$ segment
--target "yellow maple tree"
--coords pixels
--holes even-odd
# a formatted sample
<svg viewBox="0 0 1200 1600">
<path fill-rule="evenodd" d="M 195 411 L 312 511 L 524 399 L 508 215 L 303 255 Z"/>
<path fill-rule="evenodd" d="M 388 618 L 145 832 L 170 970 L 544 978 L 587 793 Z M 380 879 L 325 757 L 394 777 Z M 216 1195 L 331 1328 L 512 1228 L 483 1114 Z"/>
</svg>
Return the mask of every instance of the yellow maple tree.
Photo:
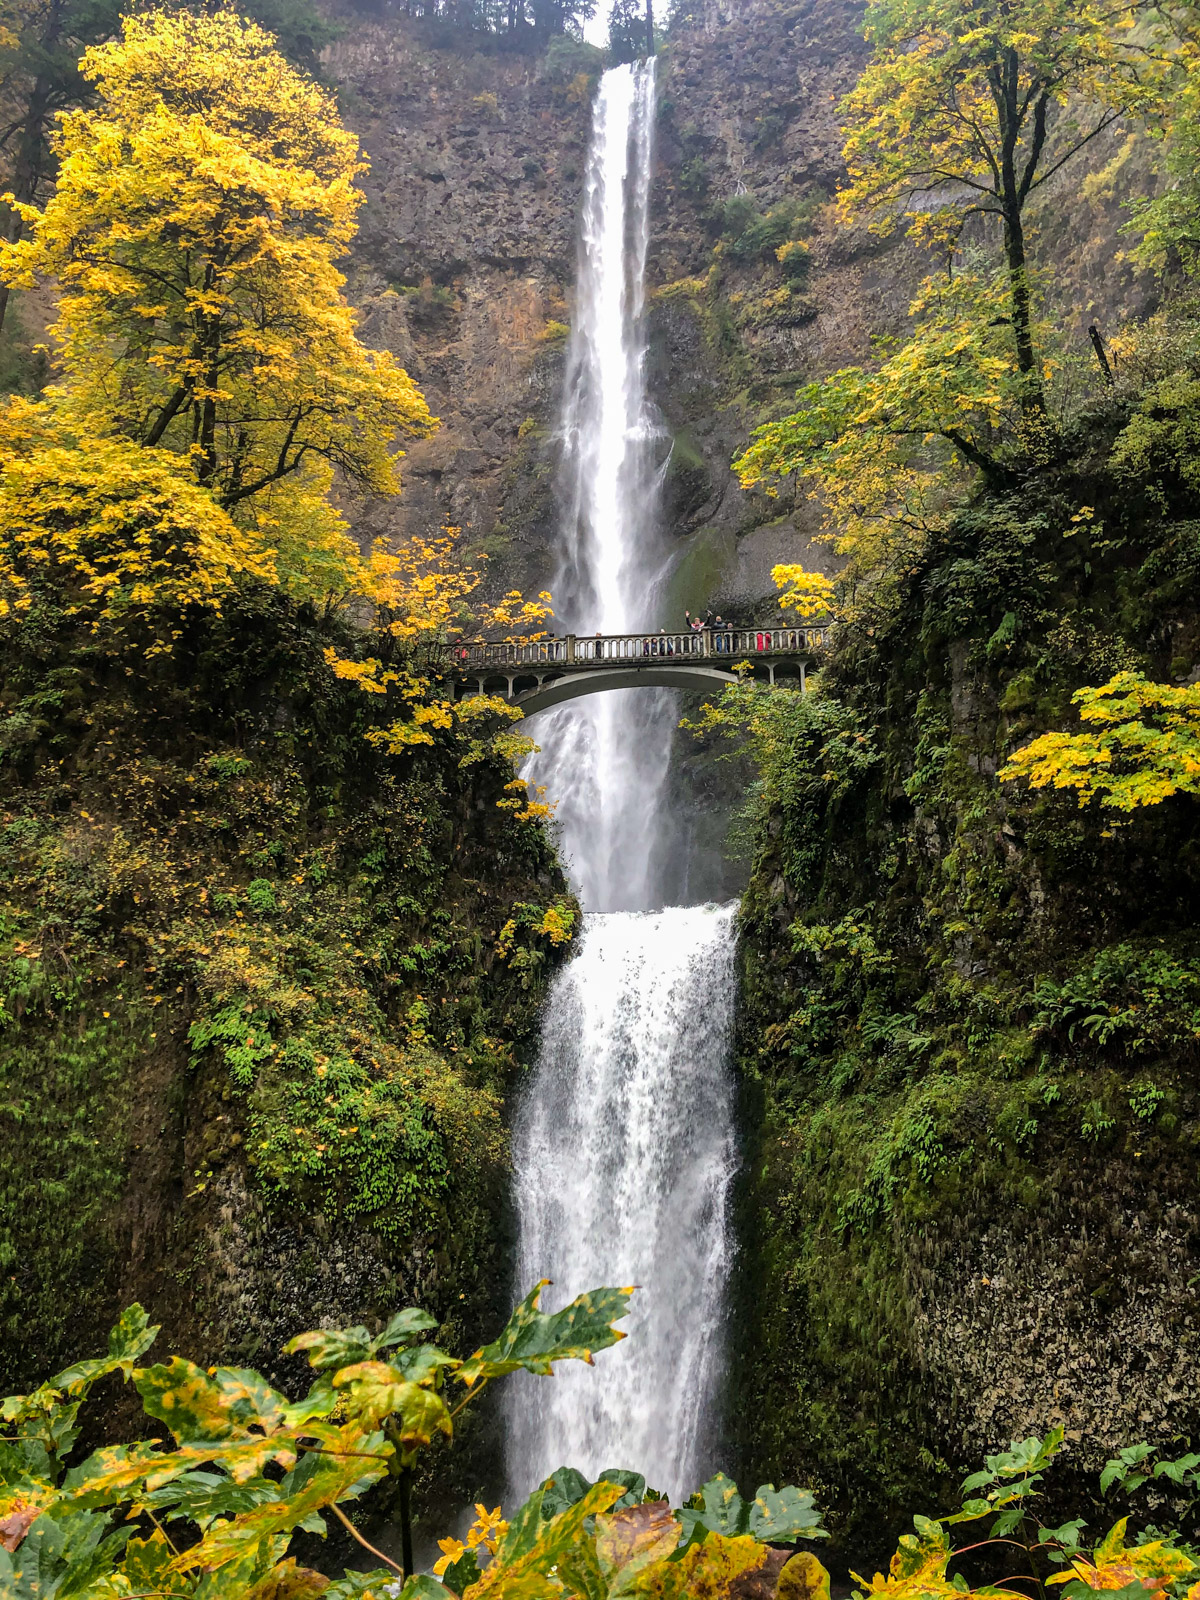
<svg viewBox="0 0 1200 1600">
<path fill-rule="evenodd" d="M 779 603 L 782 610 L 795 609 L 803 619 L 830 615 L 835 609 L 833 581 L 819 572 L 806 569 L 801 563 L 776 564 L 771 571 L 772 581 L 780 592 Z"/>
<path fill-rule="evenodd" d="M 514 590 L 491 602 L 483 596 L 483 569 L 459 559 L 460 528 L 448 528 L 436 537 L 415 536 L 402 542 L 377 541 L 365 565 L 360 591 L 376 607 L 372 634 L 380 653 L 362 658 L 345 657 L 331 647 L 324 654 L 333 673 L 371 695 L 393 694 L 401 706 L 395 719 L 369 730 L 368 740 L 394 753 L 416 745 L 432 745 L 439 730 L 467 738 L 459 763 L 465 766 L 491 752 L 516 763 L 535 748 L 532 741 L 507 725 L 520 720 L 523 713 L 499 695 L 460 691 L 463 658 L 471 641 L 489 638 L 522 644 L 540 636 L 541 624 L 552 614 L 547 591 L 528 601 Z M 532 797 L 525 782 L 515 776 L 496 805 L 523 820 L 541 819 L 551 814 L 539 788 Z"/>
<path fill-rule="evenodd" d="M 967 487 L 980 474 L 996 488 L 1009 484 L 1013 461 L 1043 455 L 1054 431 L 1044 398 L 1051 374 L 1027 236 L 1027 207 L 1096 139 L 1123 116 L 1160 111 L 1179 45 L 1162 16 L 1138 0 L 1101 5 L 1075 0 L 869 0 L 863 24 L 872 56 L 841 108 L 847 176 L 837 199 L 841 219 L 885 234 L 902 227 L 941 255 L 947 270 L 925 280 L 910 305 L 911 335 L 877 340 L 870 365 L 844 369 L 798 390 L 794 412 L 760 427 L 735 466 L 744 487 L 761 486 L 769 495 L 794 476 L 822 505 L 829 535 L 852 560 L 851 585 L 863 578 L 874 597 L 888 599 L 887 583 L 914 570 L 931 535 L 944 528 Z M 988 231 L 973 231 L 970 255 L 961 247 L 964 227 L 982 217 Z"/>
<path fill-rule="evenodd" d="M 1084 727 L 1075 732 L 1049 731 L 1014 753 L 1000 773 L 1001 780 L 1024 779 L 1032 787 L 1075 791 L 1081 808 L 1094 798 L 1107 810 L 1127 812 L 1158 804 L 1176 794 L 1200 795 L 1200 684 L 1177 686 L 1150 682 L 1139 674 L 1123 671 L 1101 686 L 1080 688 L 1072 698 Z"/>
<path fill-rule="evenodd" d="M 38 403 L 10 399 L 0 411 L 0 617 L 20 619 L 45 585 L 57 607 L 153 654 L 172 648 L 187 608 L 214 607 L 240 582 L 276 583 L 298 598 L 347 600 L 374 618 L 362 657 L 327 650 L 329 669 L 369 694 L 395 696 L 396 715 L 372 727 L 368 737 L 393 753 L 452 733 L 464 765 L 493 753 L 515 760 L 531 746 L 506 726 L 521 714 L 496 696 L 460 693 L 453 648 L 462 638 L 527 636 L 549 614 L 547 594 L 527 602 L 515 591 L 484 601 L 481 570 L 458 560 L 457 529 L 360 552 L 331 496 L 334 485 L 386 496 L 399 491 L 397 441 L 425 436 L 436 426 L 420 391 L 390 355 L 361 345 L 337 264 L 355 234 L 363 166 L 356 137 L 340 125 L 332 97 L 282 58 L 269 34 L 228 11 L 152 12 L 126 18 L 120 38 L 85 51 L 80 70 L 94 88 L 95 105 L 60 116 L 55 142 L 60 177 L 46 208 L 21 207 L 25 237 L 0 246 L 0 277 L 12 285 L 52 276 L 58 287 L 58 380 Z M 525 820 L 549 809 L 514 777 L 498 804 Z"/>
<path fill-rule="evenodd" d="M 61 116 L 54 142 L 61 166 L 56 191 L 43 211 L 21 207 L 26 237 L 0 248 L 0 277 L 15 286 L 52 276 L 60 294 L 53 332 L 62 375 L 44 401 L 62 441 L 87 452 L 94 440 L 119 440 L 175 456 L 181 473 L 210 492 L 215 503 L 267 549 L 278 551 L 278 577 L 301 593 L 355 586 L 358 553 L 328 495 L 333 477 L 376 494 L 398 490 L 396 440 L 427 435 L 435 425 L 421 393 L 388 352 L 370 351 L 359 342 L 336 262 L 353 238 L 361 196 L 354 182 L 363 169 L 356 137 L 340 126 L 331 96 L 284 61 L 269 34 L 226 11 L 202 17 L 182 11 L 129 17 L 120 38 L 86 51 L 80 69 L 96 90 L 97 105 Z"/>
<path fill-rule="evenodd" d="M 53 446 L 0 458 L 0 518 L 5 529 L 0 557 L 0 617 L 27 609 L 39 578 L 53 581 L 66 614 L 89 613 L 95 626 L 144 616 L 149 606 L 169 616 L 194 605 L 215 606 L 237 575 L 275 581 L 272 553 L 263 548 L 197 485 L 180 479 L 175 460 L 164 451 L 138 449 L 122 441 L 106 440 L 85 451 Z M 149 654 L 169 646 L 170 628 L 148 641 Z"/>
</svg>

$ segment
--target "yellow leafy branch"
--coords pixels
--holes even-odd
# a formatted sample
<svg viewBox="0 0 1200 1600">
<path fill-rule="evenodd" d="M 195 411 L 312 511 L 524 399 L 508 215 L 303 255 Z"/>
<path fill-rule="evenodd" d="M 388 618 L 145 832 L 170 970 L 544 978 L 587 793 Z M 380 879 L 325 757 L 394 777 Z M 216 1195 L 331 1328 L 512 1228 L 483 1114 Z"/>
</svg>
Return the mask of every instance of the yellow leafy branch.
<svg viewBox="0 0 1200 1600">
<path fill-rule="evenodd" d="M 1156 805 L 1176 794 L 1200 795 L 1200 683 L 1182 687 L 1154 683 L 1135 673 L 1123 671 L 1099 687 L 1083 687 L 1072 696 L 1082 722 L 1091 726 L 1076 732 L 1052 731 L 1039 736 L 1014 754 L 1000 773 L 1001 780 L 1023 779 L 1032 787 L 1075 791 L 1081 808 L 1095 798 L 1106 809 L 1129 813 L 1142 807 Z"/>
</svg>

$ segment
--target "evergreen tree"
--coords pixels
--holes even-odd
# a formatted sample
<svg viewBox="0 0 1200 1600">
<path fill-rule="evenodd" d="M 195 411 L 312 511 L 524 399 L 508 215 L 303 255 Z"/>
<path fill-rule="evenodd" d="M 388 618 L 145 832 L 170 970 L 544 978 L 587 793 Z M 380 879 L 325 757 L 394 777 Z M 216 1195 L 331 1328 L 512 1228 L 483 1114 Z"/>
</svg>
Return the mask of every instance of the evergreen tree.
<svg viewBox="0 0 1200 1600">
<path fill-rule="evenodd" d="M 645 54 L 646 31 L 640 0 L 614 0 L 608 15 L 608 48 L 611 60 L 615 63 L 635 61 Z"/>
</svg>

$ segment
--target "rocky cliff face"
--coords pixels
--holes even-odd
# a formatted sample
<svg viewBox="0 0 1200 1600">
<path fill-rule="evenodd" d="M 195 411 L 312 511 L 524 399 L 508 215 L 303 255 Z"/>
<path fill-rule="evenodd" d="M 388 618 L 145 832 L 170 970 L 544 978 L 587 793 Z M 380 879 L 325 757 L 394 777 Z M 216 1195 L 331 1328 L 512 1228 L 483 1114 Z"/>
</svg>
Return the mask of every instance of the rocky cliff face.
<svg viewBox="0 0 1200 1600">
<path fill-rule="evenodd" d="M 371 162 L 362 228 L 351 267 L 351 283 L 369 342 L 392 349 L 419 382 L 442 426 L 431 440 L 412 447 L 405 468 L 405 493 L 399 501 L 357 508 L 359 535 L 427 533 L 443 526 L 461 527 L 469 544 L 498 558 L 502 580 L 536 591 L 549 579 L 553 517 L 550 492 L 551 459 L 545 438 L 557 397 L 575 249 L 575 213 L 590 118 L 590 88 L 598 54 L 581 45 L 544 57 L 479 53 L 456 35 L 436 46 L 428 28 L 358 24 L 331 53 L 328 65 Z"/>
<path fill-rule="evenodd" d="M 471 51 L 466 42 L 410 24 L 356 26 L 327 60 L 371 160 L 364 224 L 351 272 L 368 339 L 391 348 L 419 380 L 443 425 L 434 439 L 411 450 L 403 501 L 358 509 L 361 535 L 459 525 L 526 588 L 549 580 L 555 527 L 553 429 L 574 277 L 575 229 L 598 54 L 563 41 L 542 59 Z M 679 604 L 735 596 L 744 605 L 770 592 L 769 565 L 804 550 L 814 523 L 779 515 L 780 506 L 740 494 L 728 466 L 763 410 L 809 372 L 825 369 L 863 345 L 866 318 L 855 321 L 849 301 L 870 302 L 875 318 L 895 319 L 907 301 L 905 279 L 867 260 L 824 293 L 792 305 L 772 249 L 721 266 L 715 207 L 743 192 L 758 212 L 783 201 L 805 201 L 810 215 L 836 184 L 838 169 L 834 100 L 852 81 L 862 51 L 852 6 L 819 5 L 699 16 L 680 29 L 660 62 L 660 113 L 650 268 L 655 396 L 674 435 L 666 515 L 680 542 Z"/>
<path fill-rule="evenodd" d="M 1195 1108 L 1183 1053 L 1121 1053 L 1086 1061 L 1054 1020 L 1030 1020 L 1029 987 L 1052 961 L 1065 983 L 1095 950 L 1145 933 L 1144 908 L 1101 927 L 1035 857 L 1045 839 L 1016 845 L 1005 810 L 981 796 L 1007 727 L 997 709 L 1015 673 L 983 685 L 989 642 L 943 624 L 931 601 L 927 671 L 900 656 L 868 709 L 886 730 L 888 764 L 860 808 L 837 816 L 817 850 L 828 871 L 818 915 L 804 916 L 813 887 L 786 863 L 789 817 L 772 817 L 748 900 L 743 1045 L 750 1177 L 744 1199 L 746 1329 L 738 1381 L 742 1463 L 749 1478 L 816 1476 L 868 1540 L 922 1484 L 934 1497 L 952 1471 L 1013 1436 L 1060 1422 L 1095 1454 L 1196 1411 L 1188 1370 L 1198 1333 L 1187 1287 L 1196 1269 Z M 672 435 L 665 511 L 679 550 L 672 607 L 709 601 L 762 617 L 773 611 L 770 565 L 788 559 L 829 571 L 835 562 L 810 505 L 742 493 L 729 466 L 757 423 L 786 409 L 798 384 L 869 356 L 871 335 L 900 330 L 915 285 L 931 265 L 906 243 L 839 226 L 829 203 L 841 175 L 835 107 L 865 59 L 856 6 L 836 0 L 702 0 L 678 15 L 659 63 L 660 107 L 650 270 L 654 392 Z M 553 575 L 555 416 L 572 291 L 575 221 L 597 59 L 575 46 L 542 60 L 483 53 L 412 24 L 356 26 L 329 60 L 372 158 L 364 233 L 351 280 L 371 338 L 394 348 L 425 388 L 444 429 L 411 453 L 404 501 L 359 509 L 362 533 L 456 524 L 493 556 L 498 581 L 539 588 Z M 1039 201 L 1032 228 L 1070 360 L 1090 361 L 1085 328 L 1147 310 L 1154 291 L 1120 255 L 1121 200 L 1154 182 L 1145 142 L 1118 125 Z M 1003 984 L 989 989 L 1011 879 L 1029 871 L 1030 919 L 1007 938 Z M 905 798 L 926 747 L 953 768 L 934 800 L 911 811 Z M 922 987 L 941 959 L 947 1020 L 926 1024 Z M 902 991 L 873 998 L 873 953 L 905 974 Z M 726 803 L 693 756 L 680 790 L 709 787 L 710 813 Z M 794 930 L 814 918 L 834 954 L 819 958 Z M 1056 946 L 1042 939 L 1048 905 L 1070 935 Z M 1062 616 L 1083 605 L 1073 572 L 1063 579 Z M 1044 1043 L 1046 1069 L 1030 1089 L 1026 1064 Z M 1063 682 L 1078 670 L 1062 622 Z M 975 632 L 1000 626 L 982 602 Z M 1107 993 L 1103 971 L 1078 981 Z"/>
</svg>

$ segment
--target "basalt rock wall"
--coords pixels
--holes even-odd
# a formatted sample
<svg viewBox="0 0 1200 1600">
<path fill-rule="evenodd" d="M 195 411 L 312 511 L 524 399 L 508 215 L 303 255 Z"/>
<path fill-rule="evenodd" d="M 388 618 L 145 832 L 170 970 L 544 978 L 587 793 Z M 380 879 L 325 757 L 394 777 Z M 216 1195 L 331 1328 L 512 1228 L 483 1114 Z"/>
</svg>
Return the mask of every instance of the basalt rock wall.
<svg viewBox="0 0 1200 1600">
<path fill-rule="evenodd" d="M 678 550 L 666 624 L 687 605 L 713 603 L 751 616 L 771 611 L 770 566 L 786 559 L 831 571 L 836 562 L 811 503 L 742 492 L 729 465 L 758 423 L 786 411 L 798 384 L 869 357 L 873 336 L 901 330 L 915 286 L 937 264 L 903 240 L 844 225 L 830 202 L 842 176 L 837 105 L 867 59 L 854 0 L 716 0 L 679 9 L 658 62 L 659 105 L 649 275 L 653 393 L 671 433 L 663 513 Z M 361 538 L 455 526 L 493 562 L 494 584 L 534 591 L 552 582 L 557 524 L 555 425 L 573 294 L 576 230 L 599 51 L 561 38 L 545 53 L 512 52 L 433 23 L 365 20 L 351 14 L 325 63 L 370 160 L 362 228 L 349 269 L 367 340 L 391 349 L 420 382 L 442 424 L 433 438 L 410 448 L 402 499 L 353 507 Z M 1146 143 L 1117 123 L 1034 208 L 1033 245 L 1082 353 L 1093 317 L 1106 328 L 1148 306 L 1151 291 L 1120 252 L 1121 200 L 1152 181 Z M 1069 228 L 1060 199 L 1067 181 L 1074 197 Z M 801 249 L 781 264 L 777 247 L 791 241 Z"/>
</svg>

